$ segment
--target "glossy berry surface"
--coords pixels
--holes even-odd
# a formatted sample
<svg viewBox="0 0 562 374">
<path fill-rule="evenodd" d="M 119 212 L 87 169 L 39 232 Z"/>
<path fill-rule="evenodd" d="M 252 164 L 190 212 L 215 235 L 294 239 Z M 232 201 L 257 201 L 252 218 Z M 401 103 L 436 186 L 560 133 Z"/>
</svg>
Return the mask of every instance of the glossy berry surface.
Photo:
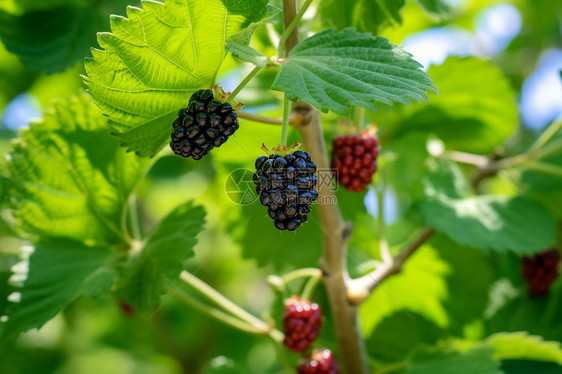
<svg viewBox="0 0 562 374">
<path fill-rule="evenodd" d="M 253 180 L 262 205 L 268 207 L 268 215 L 274 222 L 276 229 L 294 231 L 307 220 L 307 215 L 311 209 L 311 204 L 319 197 L 315 187 L 317 183 L 316 166 L 308 153 L 299 150 L 284 156 L 277 154 L 259 157 L 255 163 L 256 171 L 253 176 Z"/>
<path fill-rule="evenodd" d="M 543 295 L 547 293 L 551 285 L 557 278 L 559 274 L 558 269 L 561 255 L 554 249 L 549 249 L 543 252 L 535 254 L 533 257 L 525 256 L 521 259 L 522 271 L 522 277 L 527 282 L 530 295 L 535 296 Z"/>
<path fill-rule="evenodd" d="M 377 137 L 365 131 L 361 136 L 357 135 L 341 135 L 336 137 L 333 142 L 332 157 L 332 163 L 331 167 L 335 170 L 336 178 L 339 184 L 350 191 L 359 192 L 363 191 L 368 184 L 370 184 L 373 175 L 377 169 L 377 157 L 379 153 L 379 142 Z"/>
<path fill-rule="evenodd" d="M 223 103 L 214 99 L 212 90 L 207 89 L 195 92 L 191 97 L 187 108 L 180 110 L 178 117 L 173 123 L 173 130 L 171 134 L 171 140 L 170 147 L 175 154 L 185 157 L 191 157 L 196 160 L 200 159 L 212 149 L 221 146 L 239 127 L 237 115 L 230 103 Z"/>
<path fill-rule="evenodd" d="M 285 336 L 284 343 L 292 352 L 303 352 L 307 350 L 314 340 L 316 340 L 322 324 L 322 319 L 321 309 L 318 304 L 307 301 L 301 301 L 294 296 L 289 303 L 285 307 L 283 318 L 283 324 Z"/>
<path fill-rule="evenodd" d="M 325 349 L 323 350 L 314 350 L 310 359 L 308 359 L 300 364 L 297 368 L 297 372 L 300 374 L 339 374 L 339 368 L 333 354 L 330 350 Z"/>
</svg>

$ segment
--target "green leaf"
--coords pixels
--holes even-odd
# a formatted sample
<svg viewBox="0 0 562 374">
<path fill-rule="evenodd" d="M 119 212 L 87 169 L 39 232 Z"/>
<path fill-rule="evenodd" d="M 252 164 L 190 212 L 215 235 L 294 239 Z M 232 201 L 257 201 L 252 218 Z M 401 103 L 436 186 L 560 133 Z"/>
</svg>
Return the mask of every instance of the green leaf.
<svg viewBox="0 0 562 374">
<path fill-rule="evenodd" d="M 200 1 L 194 0 L 169 0 L 165 5 L 159 2 L 143 1 L 143 9 L 132 7 L 127 8 L 127 18 L 116 16 L 111 17 L 111 33 L 98 33 L 98 41 L 103 50 L 92 49 L 93 58 L 86 58 L 85 65 L 87 75 L 84 79 L 89 91 L 102 110 L 110 119 L 119 141 L 129 149 L 143 156 L 154 156 L 169 140 L 171 124 L 179 109 L 186 106 L 191 93 L 199 89 L 212 87 L 219 68 L 225 56 L 225 41 L 258 20 L 255 16 L 262 14 L 267 2 L 263 0 L 237 1 L 224 2 L 219 0 Z"/>
<path fill-rule="evenodd" d="M 555 232 L 556 222 L 548 210 L 543 206 L 530 198 L 523 196 L 510 197 L 499 195 L 488 195 L 472 197 L 465 197 L 466 189 L 459 178 L 459 173 L 457 164 L 449 163 L 450 168 L 448 172 L 434 170 L 425 180 L 426 199 L 421 202 L 420 207 L 425 223 L 434 227 L 437 231 L 445 233 L 459 244 L 477 248 L 484 251 L 495 250 L 501 252 L 511 251 L 520 254 L 531 254 L 551 246 L 556 241 Z"/>
<path fill-rule="evenodd" d="M 556 363 L 562 366 L 562 349 L 559 342 L 553 341 L 545 341 L 539 336 L 534 336 L 524 332 L 515 332 L 513 333 L 498 333 L 491 336 L 486 339 L 486 343 L 495 350 L 494 358 L 501 360 L 532 360 L 550 362 Z"/>
<path fill-rule="evenodd" d="M 324 0 L 319 3 L 318 10 L 323 26 L 333 28 L 340 30 L 350 26 L 355 28 L 361 32 L 372 32 L 376 34 L 381 27 L 389 23 L 395 25 L 402 22 L 400 11 L 405 4 L 405 0 L 354 0 L 350 1 L 332 0 Z"/>
<path fill-rule="evenodd" d="M 448 336 L 447 332 L 422 316 L 416 313 L 412 313 L 405 311 L 401 311 L 390 316 L 378 323 L 375 329 L 366 342 L 368 352 L 370 356 L 381 362 L 390 362 L 399 361 L 423 344 L 430 346 L 436 344 L 440 339 L 444 339 Z"/>
<path fill-rule="evenodd" d="M 12 175 L 11 192 L 15 206 L 15 213 L 24 232 L 43 237 L 65 237 L 82 242 L 115 244 L 123 241 L 122 220 L 128 197 L 148 166 L 148 162 L 124 151 L 107 132 L 105 119 L 87 97 L 80 96 L 64 101 L 55 101 L 51 109 L 46 112 L 41 122 L 31 123 L 29 128 L 22 130 L 9 155 L 9 168 Z"/>
<path fill-rule="evenodd" d="M 230 41 L 227 41 L 225 46 L 226 50 L 230 52 L 236 58 L 242 61 L 251 63 L 258 66 L 263 67 L 267 64 L 269 58 L 258 51 L 249 46 Z"/>
<path fill-rule="evenodd" d="M 423 9 L 429 13 L 436 15 L 445 15 L 451 12 L 451 8 L 449 4 L 444 0 L 417 0 L 417 1 Z"/>
<path fill-rule="evenodd" d="M 407 369 L 402 372 L 405 374 L 502 374 L 502 370 L 499 370 L 500 362 L 495 360 L 492 355 L 494 350 L 488 348 L 479 348 L 464 352 L 455 351 L 432 353 L 421 353 L 414 356 L 409 364 Z"/>
<path fill-rule="evenodd" d="M 347 28 L 337 34 L 332 30 L 325 30 L 299 43 L 290 53 L 290 58 L 283 66 L 271 89 L 285 92 L 291 101 L 305 100 L 323 112 L 330 110 L 343 115 L 349 115 L 352 106 L 358 106 L 375 111 L 377 102 L 390 105 L 397 101 L 409 105 L 412 99 L 418 101 L 427 100 L 426 90 L 437 91 L 430 78 L 420 69 L 421 65 L 411 58 L 411 55 L 398 46 L 390 44 L 386 39 L 356 32 L 353 28 Z"/>
<path fill-rule="evenodd" d="M 501 367 L 502 371 L 506 374 L 530 374 L 528 373 L 537 374 L 561 374 L 562 370 L 560 366 L 556 364 L 537 361 L 515 360 L 510 360 L 506 361 L 503 361 Z"/>
<path fill-rule="evenodd" d="M 34 328 L 39 328 L 58 313 L 65 306 L 80 296 L 95 296 L 110 289 L 115 272 L 112 266 L 116 260 L 116 253 L 106 247 L 96 247 L 86 246 L 78 242 L 64 239 L 56 239 L 38 243 L 28 260 L 15 266 L 12 281 L 16 283 L 23 283 L 17 294 L 13 294 L 12 298 L 17 301 L 8 308 L 8 319 L 4 326 L 2 340 L 9 339 L 24 331 Z"/>
<path fill-rule="evenodd" d="M 484 61 L 473 58 L 450 57 L 441 65 L 431 67 L 428 72 L 441 94 L 437 97 L 432 97 L 428 105 L 424 106 L 415 105 L 410 108 L 405 108 L 405 118 L 401 116 L 399 125 L 400 133 L 408 134 L 414 129 L 425 131 L 436 135 L 445 142 L 446 146 L 450 149 L 481 153 L 488 153 L 496 146 L 504 141 L 515 129 L 518 123 L 518 113 L 515 94 L 509 81 L 496 66 L 489 61 Z"/>
<path fill-rule="evenodd" d="M 151 312 L 158 303 L 161 295 L 165 293 L 166 280 L 177 280 L 181 271 L 185 269 L 185 263 L 193 254 L 193 248 L 197 241 L 196 236 L 203 228 L 205 212 L 201 206 L 194 206 L 192 202 L 187 202 L 177 207 L 163 219 L 159 223 L 149 234 L 140 252 L 131 252 L 131 257 L 123 270 L 117 293 L 125 300 L 130 303 L 141 312 Z"/>
<path fill-rule="evenodd" d="M 93 8 L 75 5 L 27 12 L 21 15 L 11 14 L 0 10 L 0 37 L 8 50 L 19 56 L 23 63 L 31 69 L 44 71 L 48 73 L 60 72 L 73 65 L 88 54 L 89 47 L 95 40 L 95 34 L 97 27 L 96 13 Z"/>
<path fill-rule="evenodd" d="M 437 250 L 426 244 L 417 251 L 405 264 L 402 272 L 386 280 L 383 287 L 378 287 L 359 309 L 364 334 L 368 336 L 383 319 L 397 312 L 405 310 L 416 313 L 441 328 L 447 328 L 449 324 L 449 317 L 443 303 L 449 296 L 449 292 L 446 277 L 452 273 L 451 266 L 440 258 Z"/>
</svg>

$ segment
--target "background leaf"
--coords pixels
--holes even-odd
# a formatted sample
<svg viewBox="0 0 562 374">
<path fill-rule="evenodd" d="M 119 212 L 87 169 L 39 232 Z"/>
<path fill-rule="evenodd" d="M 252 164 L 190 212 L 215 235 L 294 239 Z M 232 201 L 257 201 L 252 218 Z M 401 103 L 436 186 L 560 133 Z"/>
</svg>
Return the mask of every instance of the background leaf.
<svg viewBox="0 0 562 374">
<path fill-rule="evenodd" d="M 532 360 L 557 363 L 562 366 L 562 349 L 559 342 L 551 341 L 545 341 L 539 336 L 532 336 L 522 331 L 517 333 L 499 333 L 491 336 L 486 339 L 487 344 L 495 349 L 494 358 L 502 360 L 511 360 L 515 359 L 528 360 Z"/>
<path fill-rule="evenodd" d="M 169 0 L 166 5 L 156 2 L 143 1 L 143 9 L 131 7 L 127 9 L 127 18 L 115 16 L 111 18 L 111 33 L 98 33 L 98 42 L 103 50 L 92 50 L 93 58 L 86 59 L 85 64 L 87 75 L 84 79 L 89 91 L 102 110 L 110 119 L 119 141 L 129 149 L 143 156 L 154 156 L 169 140 L 171 124 L 179 109 L 186 107 L 190 94 L 199 89 L 212 87 L 225 54 L 225 40 L 238 33 L 250 24 L 267 4 L 262 0 L 224 2 L 217 0 L 202 1 L 190 0 Z"/>
<path fill-rule="evenodd" d="M 205 212 L 201 206 L 194 206 L 192 202 L 188 202 L 180 205 L 159 222 L 157 226 L 150 232 L 142 248 L 138 253 L 132 252 L 129 262 L 125 265 L 117 292 L 121 297 L 132 305 L 140 312 L 153 312 L 154 308 L 158 303 L 161 295 L 165 292 L 166 281 L 176 281 L 181 271 L 185 269 L 185 263 L 193 254 L 193 248 L 197 241 L 196 236 L 203 228 Z"/>
<path fill-rule="evenodd" d="M 439 97 L 432 97 L 427 106 L 416 105 L 405 109 L 394 136 L 408 132 L 421 131 L 435 135 L 445 142 L 447 148 L 452 149 L 480 153 L 489 153 L 494 147 L 503 142 L 516 127 L 518 123 L 518 112 L 515 100 L 515 93 L 509 81 L 505 78 L 500 70 L 490 62 L 472 58 L 449 57 L 442 65 L 430 67 L 428 74 L 439 89 L 440 93 Z"/>
<path fill-rule="evenodd" d="M 362 32 L 372 32 L 376 34 L 381 27 L 387 24 L 395 24 L 403 22 L 400 11 L 405 4 L 405 0 L 355 0 L 349 1 L 329 0 L 320 1 L 318 10 L 322 23 L 325 28 L 334 28 L 338 30 L 351 26 Z"/>
<path fill-rule="evenodd" d="M 19 140 L 15 143 L 9 157 L 9 166 L 12 177 L 11 191 L 15 204 L 15 213 L 24 232 L 39 236 L 50 237 L 64 237 L 80 241 L 115 244 L 123 241 L 122 220 L 128 197 L 139 179 L 145 172 L 148 162 L 124 151 L 107 132 L 106 123 L 102 115 L 87 98 L 80 96 L 64 101 L 53 102 L 53 109 L 46 112 L 42 122 L 32 123 L 29 128 L 21 131 Z"/>
<path fill-rule="evenodd" d="M 427 100 L 426 90 L 437 91 L 426 74 L 420 70 L 420 64 L 413 60 L 410 54 L 399 47 L 388 43 L 386 39 L 356 32 L 353 28 L 348 28 L 335 35 L 334 30 L 325 30 L 302 41 L 291 51 L 290 58 L 282 67 L 272 86 L 273 90 L 285 92 L 291 101 L 305 100 L 323 112 L 330 110 L 343 115 L 349 114 L 353 105 L 363 107 L 370 110 L 376 110 L 375 102 L 390 104 L 397 102 L 408 104 L 413 100 Z"/>
<path fill-rule="evenodd" d="M 6 340 L 32 328 L 38 328 L 52 318 L 65 306 L 80 296 L 95 296 L 110 289 L 115 272 L 112 267 L 116 259 L 116 253 L 106 247 L 90 247 L 74 241 L 62 239 L 57 239 L 38 243 L 28 261 L 16 265 L 15 273 L 11 279 L 24 284 L 16 291 L 20 294 L 19 301 L 12 304 L 8 309 L 8 319 L 4 326 L 2 340 Z"/>
<path fill-rule="evenodd" d="M 457 351 L 438 353 L 424 353 L 416 354 L 412 359 L 408 368 L 402 373 L 413 374 L 433 374 L 437 373 L 444 374 L 502 374 L 502 370 L 499 370 L 500 362 L 493 359 L 492 355 L 493 351 L 488 348 L 478 348 L 465 352 L 457 352 Z"/>
<path fill-rule="evenodd" d="M 484 251 L 495 250 L 501 252 L 512 251 L 518 254 L 530 254 L 544 249 L 554 244 L 556 239 L 556 222 L 548 210 L 540 204 L 530 198 L 523 196 L 510 197 L 501 195 L 487 195 L 472 197 L 462 197 L 462 190 L 467 190 L 462 186 L 463 180 L 459 179 L 458 165 L 449 162 L 450 168 L 448 172 L 434 170 L 426 179 L 426 198 L 420 203 L 420 210 L 426 223 L 434 227 L 437 231 L 445 233 L 458 243 L 462 245 L 475 247 Z M 455 186 L 461 184 L 461 192 Z"/>
</svg>

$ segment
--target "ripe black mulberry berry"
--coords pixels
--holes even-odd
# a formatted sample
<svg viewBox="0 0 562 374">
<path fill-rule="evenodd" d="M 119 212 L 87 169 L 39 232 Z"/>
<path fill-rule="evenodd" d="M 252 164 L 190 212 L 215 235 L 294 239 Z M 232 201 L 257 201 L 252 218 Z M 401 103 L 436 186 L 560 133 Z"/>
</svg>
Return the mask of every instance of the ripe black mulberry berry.
<svg viewBox="0 0 562 374">
<path fill-rule="evenodd" d="M 300 374 L 339 374 L 339 368 L 337 362 L 334 357 L 332 352 L 327 349 L 322 350 L 314 350 L 312 354 L 311 358 L 307 359 L 303 362 L 297 367 L 297 372 Z"/>
<path fill-rule="evenodd" d="M 285 336 L 284 343 L 292 352 L 303 352 L 307 350 L 313 341 L 315 341 L 319 333 L 322 323 L 322 319 L 321 309 L 318 304 L 307 301 L 300 301 L 297 297 L 293 297 L 285 307 L 285 311 L 283 317 L 283 323 Z"/>
<path fill-rule="evenodd" d="M 173 130 L 171 134 L 171 141 L 170 146 L 174 153 L 186 157 L 191 157 L 196 160 L 200 159 L 215 147 L 221 146 L 239 127 L 237 115 L 231 104 L 214 99 L 213 91 L 208 89 L 203 89 L 194 93 L 191 97 L 187 108 L 180 110 L 178 117 L 173 123 Z"/>
<path fill-rule="evenodd" d="M 551 285 L 557 278 L 559 274 L 558 270 L 560 259 L 560 253 L 554 249 L 549 249 L 547 250 L 536 254 L 532 257 L 525 256 L 521 259 L 522 271 L 522 276 L 528 285 L 530 295 L 535 296 L 543 295 L 547 293 Z"/>
<path fill-rule="evenodd" d="M 336 178 L 339 184 L 350 191 L 359 192 L 363 191 L 366 186 L 371 183 L 372 175 L 377 171 L 377 165 L 376 161 L 379 151 L 379 142 L 376 136 L 368 132 L 363 132 L 361 136 L 355 135 L 341 135 L 335 138 L 333 142 L 332 159 L 332 168 L 336 170 Z"/>
<path fill-rule="evenodd" d="M 311 209 L 311 203 L 318 199 L 318 194 L 315 188 L 317 183 L 316 166 L 307 152 L 298 150 L 284 156 L 277 154 L 259 157 L 255 162 L 256 171 L 253 176 L 253 180 L 256 185 L 256 190 L 260 197 L 261 205 L 268 207 L 268 216 L 273 219 L 276 229 L 294 231 L 307 220 L 307 215 Z"/>
</svg>

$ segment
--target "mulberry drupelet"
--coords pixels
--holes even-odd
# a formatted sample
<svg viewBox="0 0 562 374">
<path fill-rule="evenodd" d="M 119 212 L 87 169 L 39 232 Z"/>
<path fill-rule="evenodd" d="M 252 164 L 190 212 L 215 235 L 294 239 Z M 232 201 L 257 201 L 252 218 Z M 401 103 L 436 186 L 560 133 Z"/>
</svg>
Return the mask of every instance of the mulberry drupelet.
<svg viewBox="0 0 562 374">
<path fill-rule="evenodd" d="M 297 372 L 300 374 L 339 374 L 339 368 L 333 354 L 330 350 L 326 349 L 321 350 L 317 349 L 319 350 L 314 350 L 311 357 L 300 364 L 297 368 Z"/>
</svg>

